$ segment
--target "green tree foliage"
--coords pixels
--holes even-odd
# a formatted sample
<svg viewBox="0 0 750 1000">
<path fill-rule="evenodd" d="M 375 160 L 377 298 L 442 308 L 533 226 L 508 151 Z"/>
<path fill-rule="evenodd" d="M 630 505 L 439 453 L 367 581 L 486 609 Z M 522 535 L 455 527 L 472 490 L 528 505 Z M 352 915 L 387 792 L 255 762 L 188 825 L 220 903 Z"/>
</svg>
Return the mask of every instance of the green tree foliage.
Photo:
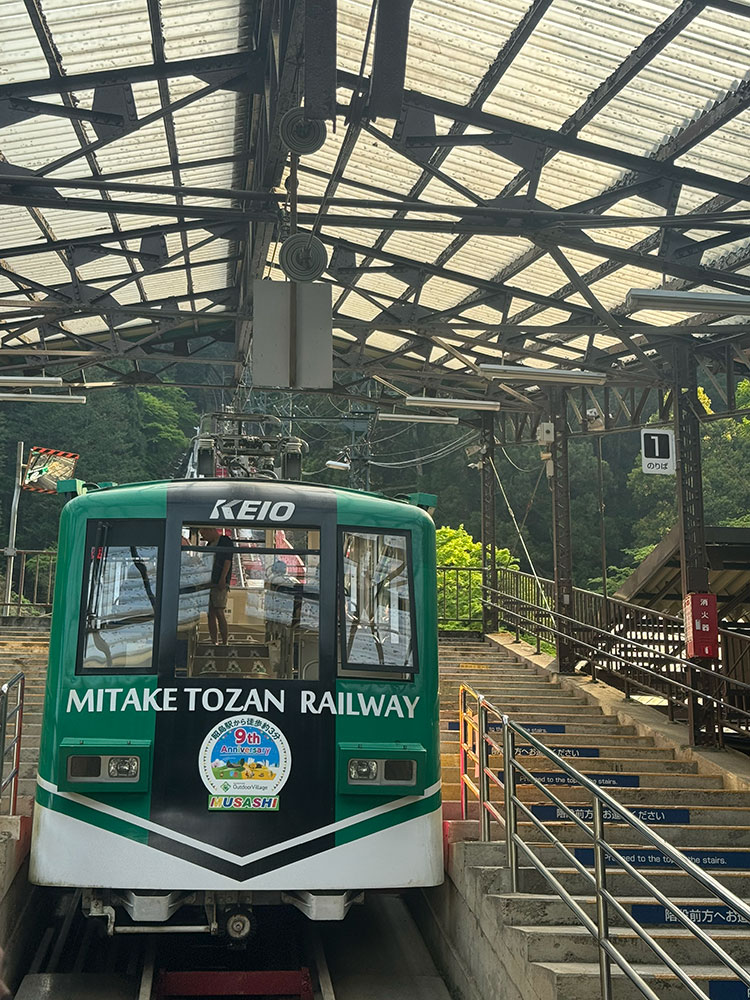
<svg viewBox="0 0 750 1000">
<path fill-rule="evenodd" d="M 437 556 L 437 567 L 456 567 L 446 572 L 438 571 L 438 615 L 442 618 L 441 627 L 455 629 L 482 622 L 481 594 L 481 575 L 470 570 L 482 567 L 482 546 L 466 530 L 461 523 L 458 528 L 443 526 L 436 530 Z M 498 568 L 519 569 L 519 564 L 507 548 L 495 548 L 495 563 Z"/>
<path fill-rule="evenodd" d="M 702 440 L 701 444 L 705 517 L 706 523 L 712 525 L 742 525 L 750 510 L 750 420 L 742 418 L 711 421 L 702 425 Z M 655 544 L 675 525 L 677 517 L 675 477 L 642 474 L 639 455 L 628 478 L 628 485 L 633 501 L 633 541 L 638 546 Z M 737 389 L 737 408 L 750 406 L 750 382 L 744 380 Z M 701 391 L 700 399 L 707 412 L 711 412 L 711 400 Z"/>
<path fill-rule="evenodd" d="M 118 388 L 89 391 L 86 406 L 73 406 L 20 403 L 7 404 L 0 419 L 0 537 L 7 537 L 9 509 L 13 488 L 17 440 L 22 439 L 27 447 L 36 445 L 78 452 L 81 456 L 75 473 L 78 478 L 93 481 L 112 481 L 121 483 L 171 478 L 188 446 L 198 421 L 198 411 L 183 390 L 172 385 L 152 389 Z M 45 549 L 55 544 L 62 499 L 53 495 L 22 493 L 19 512 L 18 544 L 21 549 Z"/>
</svg>

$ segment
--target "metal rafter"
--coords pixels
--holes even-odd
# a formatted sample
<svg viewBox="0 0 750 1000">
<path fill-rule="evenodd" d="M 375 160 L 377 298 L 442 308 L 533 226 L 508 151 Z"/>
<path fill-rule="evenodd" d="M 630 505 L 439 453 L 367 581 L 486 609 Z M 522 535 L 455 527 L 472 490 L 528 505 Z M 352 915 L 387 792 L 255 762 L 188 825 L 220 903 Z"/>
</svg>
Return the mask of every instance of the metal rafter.
<svg viewBox="0 0 750 1000">
<path fill-rule="evenodd" d="M 60 54 L 52 38 L 42 8 L 42 0 L 24 0 L 24 4 L 36 35 L 41 49 L 50 69 L 51 76 L 64 79 L 65 71 Z M 86 149 L 88 141 L 82 122 L 72 118 L 71 124 L 81 149 Z M 90 152 L 86 152 L 85 158 L 93 177 L 98 177 L 99 167 L 95 156 Z M 75 109 L 75 102 L 70 92 L 63 91 L 61 95 L 64 107 Z M 110 225 L 116 233 L 120 230 L 119 222 L 114 212 L 109 212 Z M 145 301 L 146 294 L 139 276 L 136 283 L 141 299 Z M 134 259 L 128 254 L 126 259 L 133 274 L 138 274 Z M 101 198 L 105 201 L 110 200 L 107 191 L 101 191 Z M 128 251 L 124 241 L 119 244 L 123 251 Z M 50 234 L 49 239 L 55 239 Z M 72 267 L 70 272 L 75 273 Z"/>
</svg>

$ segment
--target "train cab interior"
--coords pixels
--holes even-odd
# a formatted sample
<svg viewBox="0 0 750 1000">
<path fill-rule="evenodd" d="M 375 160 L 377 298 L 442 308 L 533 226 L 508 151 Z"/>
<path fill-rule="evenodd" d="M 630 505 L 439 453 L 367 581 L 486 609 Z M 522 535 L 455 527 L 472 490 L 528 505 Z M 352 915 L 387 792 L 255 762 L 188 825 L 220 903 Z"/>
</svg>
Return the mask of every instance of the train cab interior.
<svg viewBox="0 0 750 1000">
<path fill-rule="evenodd" d="M 313 680 L 319 676 L 319 651 L 320 533 L 319 529 L 290 527 L 242 528 L 224 531 L 213 526 L 187 525 L 183 528 L 181 556 L 176 675 L 191 677 L 205 676 Z"/>
<path fill-rule="evenodd" d="M 183 524 L 181 537 L 174 666 L 175 676 L 314 681 L 320 678 L 320 628 L 335 628 L 334 613 L 338 618 L 338 676 L 411 679 L 418 670 L 414 623 L 414 583 L 409 532 L 339 528 L 336 573 L 323 582 L 330 622 L 321 619 L 321 531 L 314 527 L 280 526 L 225 528 L 207 524 Z M 170 627 L 162 618 L 162 526 L 148 522 L 93 522 L 88 533 L 78 665 L 79 672 L 155 672 L 154 652 L 160 628 Z M 178 584 L 171 572 L 169 588 Z"/>
</svg>

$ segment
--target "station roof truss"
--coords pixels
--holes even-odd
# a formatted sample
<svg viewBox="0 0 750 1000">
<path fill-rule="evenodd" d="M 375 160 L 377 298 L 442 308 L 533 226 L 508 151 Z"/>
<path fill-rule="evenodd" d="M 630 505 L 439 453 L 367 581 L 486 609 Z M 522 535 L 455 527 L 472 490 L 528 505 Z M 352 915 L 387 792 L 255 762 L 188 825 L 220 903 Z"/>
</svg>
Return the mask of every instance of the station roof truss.
<svg viewBox="0 0 750 1000">
<path fill-rule="evenodd" d="M 750 293 L 750 73 L 750 1 L 731 0 L 380 0 L 376 18 L 371 0 L 338 0 L 334 101 L 324 146 L 299 160 L 297 210 L 290 212 L 289 155 L 279 136 L 280 119 L 303 100 L 305 0 L 7 0 L 0 10 L 0 371 L 61 373 L 70 385 L 191 383 L 191 370 L 231 390 L 251 384 L 252 280 L 283 279 L 278 248 L 293 227 L 317 235 L 329 252 L 323 280 L 333 285 L 335 388 L 356 396 L 375 380 L 385 406 L 415 392 L 494 398 L 531 428 L 541 412 L 544 386 L 491 380 L 479 365 L 498 363 L 605 372 L 613 409 L 631 417 L 655 391 L 667 407 L 673 352 L 688 345 L 728 404 L 737 378 L 750 369 L 750 316 L 630 310 L 625 299 L 631 287 Z M 393 72 L 405 50 L 405 80 L 396 111 L 377 106 L 374 52 L 390 8 Z M 616 420 L 600 390 L 577 389 L 584 421 L 588 397 L 606 421 Z M 330 23 L 335 0 L 307 0 L 308 8 Z"/>
</svg>

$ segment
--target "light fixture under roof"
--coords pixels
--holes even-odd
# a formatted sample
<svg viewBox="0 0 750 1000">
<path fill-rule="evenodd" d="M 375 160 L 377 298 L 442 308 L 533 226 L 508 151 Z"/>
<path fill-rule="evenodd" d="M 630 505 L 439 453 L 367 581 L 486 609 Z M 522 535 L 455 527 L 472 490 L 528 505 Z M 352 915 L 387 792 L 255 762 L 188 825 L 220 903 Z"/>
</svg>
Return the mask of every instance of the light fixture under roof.
<svg viewBox="0 0 750 1000">
<path fill-rule="evenodd" d="M 25 388 L 58 387 L 63 387 L 63 379 L 59 377 L 49 376 L 0 376 L 0 388 L 10 387 Z"/>
<path fill-rule="evenodd" d="M 547 383 L 572 384 L 584 384 L 601 385 L 605 383 L 607 378 L 606 373 L 589 371 L 560 369 L 541 369 L 530 366 L 516 365 L 494 364 L 479 364 L 479 372 L 494 379 L 498 379 L 507 382 L 520 381 L 532 384 Z"/>
<path fill-rule="evenodd" d="M 707 293 L 688 291 L 679 291 L 658 289 L 631 289 L 626 296 L 626 307 L 632 311 L 651 309 L 661 311 L 673 311 L 691 313 L 715 313 L 741 315 L 750 315 L 750 294 L 723 293 L 719 292 Z M 689 327 L 684 327 L 685 334 L 691 332 Z M 670 333 L 674 332 L 674 328 L 670 328 Z M 653 331 L 658 334 L 658 327 Z"/>
<path fill-rule="evenodd" d="M 418 422 L 438 424 L 458 424 L 459 420 L 458 416 L 420 414 L 410 413 L 381 413 L 377 415 L 378 422 L 407 422 L 411 423 Z"/>
<path fill-rule="evenodd" d="M 0 401 L 25 402 L 36 402 L 65 403 L 70 404 L 72 403 L 85 404 L 87 400 L 87 396 L 81 395 L 39 394 L 28 394 L 20 393 L 0 392 Z"/>
<path fill-rule="evenodd" d="M 456 408 L 474 410 L 493 411 L 498 412 L 501 408 L 501 403 L 493 400 L 481 399 L 465 399 L 418 396 L 408 396 L 402 401 L 408 406 L 446 408 Z"/>
</svg>

